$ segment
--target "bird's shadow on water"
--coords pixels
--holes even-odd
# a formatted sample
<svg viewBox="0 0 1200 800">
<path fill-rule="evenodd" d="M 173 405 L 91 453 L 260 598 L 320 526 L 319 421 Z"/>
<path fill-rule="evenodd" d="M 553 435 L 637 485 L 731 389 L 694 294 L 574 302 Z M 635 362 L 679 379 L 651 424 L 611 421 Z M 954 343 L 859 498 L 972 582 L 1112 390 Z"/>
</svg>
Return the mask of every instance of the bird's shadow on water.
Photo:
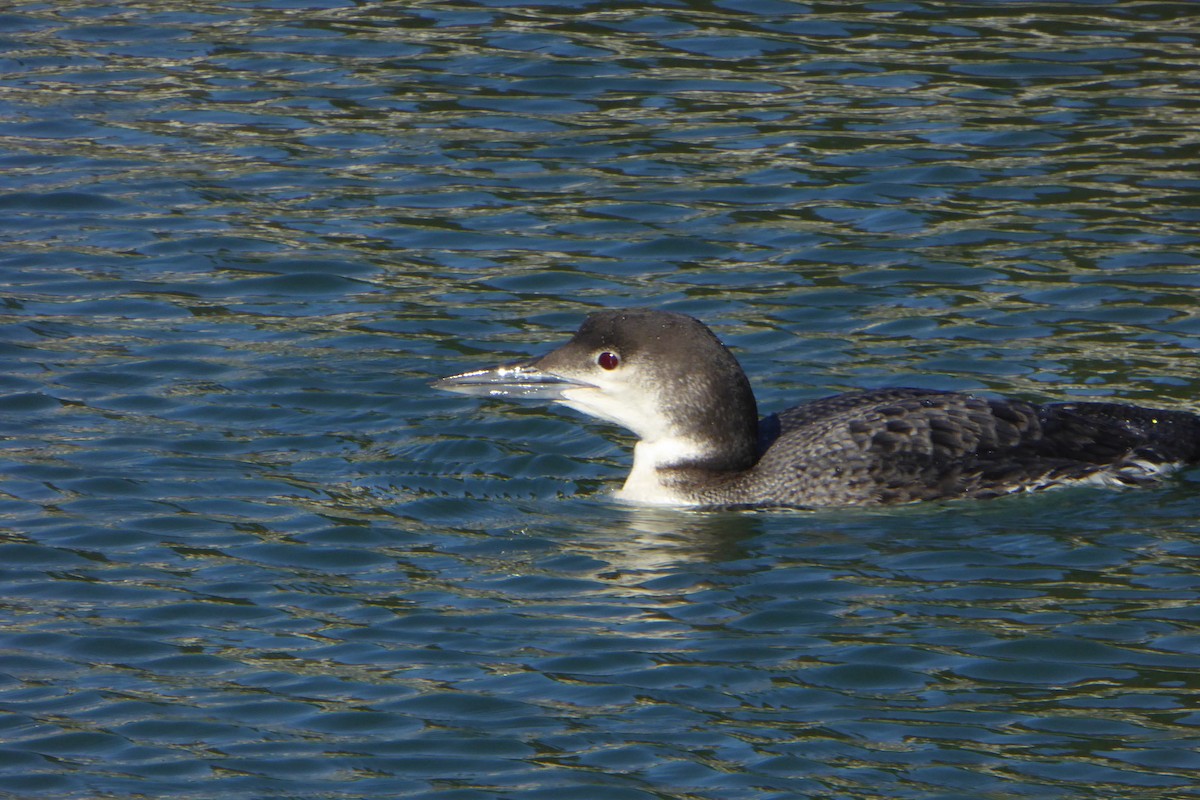
<svg viewBox="0 0 1200 800">
<path fill-rule="evenodd" d="M 610 498 L 608 483 L 560 482 L 554 491 L 544 480 L 483 480 L 472 494 L 458 481 L 448 481 L 415 496 L 387 480 L 338 488 L 325 487 L 327 499 L 311 510 L 342 520 L 355 520 L 385 535 L 390 548 L 420 547 L 442 552 L 473 553 L 495 568 L 554 570 L 554 556 L 582 556 L 595 566 L 586 570 L 609 581 L 634 584 L 671 575 L 771 570 L 783 565 L 851 565 L 876 563 L 885 557 L 953 553 L 960 559 L 1003 557 L 1033 562 L 1043 558 L 1060 560 L 1073 549 L 1131 534 L 1141 542 L 1178 536 L 1196 537 L 1200 524 L 1200 471 L 1190 470 L 1158 487 L 1120 491 L 1078 487 L 985 500 L 960 500 L 874 508 L 705 510 L 627 505 Z"/>
<path fill-rule="evenodd" d="M 524 530 L 553 538 L 562 548 L 585 550 L 618 566 L 642 571 L 651 565 L 728 564 L 761 557 L 839 560 L 841 552 L 857 552 L 865 548 L 881 552 L 986 549 L 998 541 L 1052 542 L 1055 550 L 1089 546 L 1090 542 L 1122 535 L 1195 537 L 1200 531 L 1200 470 L 1194 470 L 1157 488 L 1119 491 L 1081 487 L 983 500 L 963 500 L 870 508 L 733 510 L 729 509 L 696 510 L 623 505 L 607 498 L 572 499 L 563 503 L 569 512 L 552 513 L 542 504 L 539 517 L 531 520 Z"/>
</svg>

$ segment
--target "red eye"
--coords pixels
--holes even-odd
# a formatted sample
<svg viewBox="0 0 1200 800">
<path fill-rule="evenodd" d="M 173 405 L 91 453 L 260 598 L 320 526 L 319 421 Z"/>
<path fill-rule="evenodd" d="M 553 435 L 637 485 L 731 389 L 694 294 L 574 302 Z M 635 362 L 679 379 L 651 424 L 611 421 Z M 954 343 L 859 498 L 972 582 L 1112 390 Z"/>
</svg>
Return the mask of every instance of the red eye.
<svg viewBox="0 0 1200 800">
<path fill-rule="evenodd" d="M 606 370 L 612 370 L 617 368 L 620 364 L 620 359 L 618 355 L 612 352 L 606 351 L 601 353 L 597 356 L 596 363 L 602 368 Z"/>
</svg>

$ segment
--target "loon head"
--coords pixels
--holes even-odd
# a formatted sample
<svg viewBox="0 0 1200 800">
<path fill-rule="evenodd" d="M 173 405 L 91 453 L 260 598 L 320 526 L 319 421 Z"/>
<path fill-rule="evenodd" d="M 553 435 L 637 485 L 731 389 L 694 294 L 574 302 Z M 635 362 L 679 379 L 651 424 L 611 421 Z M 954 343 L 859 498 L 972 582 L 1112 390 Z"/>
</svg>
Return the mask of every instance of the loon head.
<svg viewBox="0 0 1200 800">
<path fill-rule="evenodd" d="M 434 387 L 460 393 L 496 397 L 547 399 L 626 428 L 638 436 L 633 470 L 620 496 L 645 501 L 677 502 L 664 487 L 663 470 L 688 469 L 735 472 L 751 468 L 757 457 L 757 408 L 749 383 L 736 359 L 704 324 L 684 314 L 644 309 L 602 311 L 589 316 L 570 341 L 546 355 L 531 361 L 465 373 L 438 380 Z"/>
</svg>

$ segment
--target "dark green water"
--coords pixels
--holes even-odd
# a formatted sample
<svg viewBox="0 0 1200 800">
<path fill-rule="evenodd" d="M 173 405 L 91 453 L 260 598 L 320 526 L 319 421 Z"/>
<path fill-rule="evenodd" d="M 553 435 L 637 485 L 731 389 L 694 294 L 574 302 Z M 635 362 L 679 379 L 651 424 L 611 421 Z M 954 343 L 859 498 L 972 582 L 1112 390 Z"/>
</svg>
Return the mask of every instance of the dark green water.
<svg viewBox="0 0 1200 800">
<path fill-rule="evenodd" d="M 1145 492 L 1068 491 L 1039 497 L 873 512 L 728 514 L 631 509 L 604 498 L 630 463 L 626 435 L 566 412 L 434 394 L 430 378 L 544 351 L 595 308 L 645 304 L 701 316 L 739 353 L 766 410 L 851 387 L 916 384 L 1051 399 L 1114 397 L 1171 408 L 1200 407 L 1200 15 L 1184 2 L 439 2 L 7 3 L 0 15 L 0 797 L 28 798 L 363 798 L 660 800 L 1197 797 L 1200 746 L 1200 471 Z"/>
</svg>

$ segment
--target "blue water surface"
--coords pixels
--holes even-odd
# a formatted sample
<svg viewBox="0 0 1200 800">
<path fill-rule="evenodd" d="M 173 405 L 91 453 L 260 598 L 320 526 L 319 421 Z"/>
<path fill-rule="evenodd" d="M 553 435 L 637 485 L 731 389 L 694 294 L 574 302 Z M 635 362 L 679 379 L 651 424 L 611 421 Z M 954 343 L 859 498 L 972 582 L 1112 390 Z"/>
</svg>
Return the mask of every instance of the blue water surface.
<svg viewBox="0 0 1200 800">
<path fill-rule="evenodd" d="M 0 13 L 0 797 L 27 798 L 362 798 L 663 800 L 1196 797 L 1200 757 L 1200 470 L 1148 491 L 1073 490 L 1033 497 L 868 511 L 738 513 L 629 508 L 607 498 L 630 464 L 628 434 L 566 411 L 434 393 L 431 378 L 545 352 L 593 309 L 642 305 L 700 316 L 741 356 L 765 411 L 856 386 L 914 385 L 1051 399 L 1110 398 L 1195 410 L 1200 380 L 1200 19 L 1192 2 L 878 2 L 519 0 L 16 3 Z"/>
</svg>

